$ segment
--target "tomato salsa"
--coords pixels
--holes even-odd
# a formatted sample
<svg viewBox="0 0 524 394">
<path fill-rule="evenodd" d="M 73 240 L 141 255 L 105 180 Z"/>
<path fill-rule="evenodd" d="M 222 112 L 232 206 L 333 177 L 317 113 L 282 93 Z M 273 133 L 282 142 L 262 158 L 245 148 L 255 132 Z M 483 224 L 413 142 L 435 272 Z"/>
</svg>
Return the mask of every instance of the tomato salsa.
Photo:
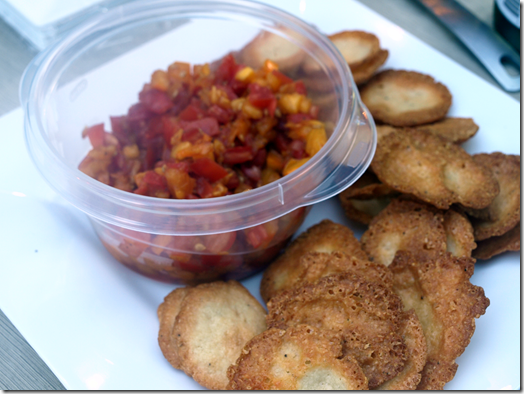
<svg viewBox="0 0 524 394">
<path fill-rule="evenodd" d="M 208 64 L 191 66 L 187 63 L 175 62 L 165 70 L 156 70 L 138 95 L 138 102 L 130 107 L 127 114 L 110 118 L 112 132 L 107 132 L 102 123 L 85 128 L 82 135 L 90 140 L 92 148 L 79 165 L 80 170 L 103 183 L 125 191 L 158 198 L 189 199 L 218 197 L 244 192 L 277 180 L 297 169 L 321 149 L 327 140 L 324 124 L 318 120 L 319 108 L 312 104 L 302 81 L 292 79 L 279 71 L 277 64 L 267 59 L 259 70 L 237 63 L 232 55 L 227 55 L 213 67 Z M 158 235 L 118 228 L 100 227 L 97 232 L 103 243 L 115 258 L 130 268 L 147 276 L 164 281 L 190 284 L 219 279 L 240 279 L 261 269 L 274 259 L 303 221 L 309 209 L 300 208 L 288 214 L 268 222 L 242 230 L 212 235 L 188 236 Z"/>
<path fill-rule="evenodd" d="M 187 63 L 175 62 L 165 70 L 156 70 L 138 95 L 138 102 L 130 107 L 126 115 L 110 117 L 112 132 L 106 131 L 102 123 L 85 128 L 82 135 L 89 138 L 92 149 L 78 166 L 81 171 L 101 182 L 122 190 L 142 195 L 161 198 L 188 199 L 217 197 L 240 193 L 270 183 L 290 173 L 302 165 L 321 149 L 327 139 L 324 124 L 317 119 L 319 110 L 308 98 L 304 82 L 290 78 L 278 70 L 277 64 L 268 59 L 258 71 L 237 63 L 232 55 L 226 55 L 213 70 L 209 64 L 191 66 Z"/>
</svg>

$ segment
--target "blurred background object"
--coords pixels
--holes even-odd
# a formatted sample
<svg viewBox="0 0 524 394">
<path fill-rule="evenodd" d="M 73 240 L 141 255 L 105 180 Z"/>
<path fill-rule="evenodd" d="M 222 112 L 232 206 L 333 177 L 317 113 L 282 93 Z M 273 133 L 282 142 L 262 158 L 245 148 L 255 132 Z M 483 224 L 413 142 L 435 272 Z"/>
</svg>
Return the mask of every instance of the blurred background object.
<svg viewBox="0 0 524 394">
<path fill-rule="evenodd" d="M 495 28 L 513 47 L 516 50 L 520 53 L 520 4 L 519 0 L 495 0 L 494 9 L 494 24 Z"/>
</svg>

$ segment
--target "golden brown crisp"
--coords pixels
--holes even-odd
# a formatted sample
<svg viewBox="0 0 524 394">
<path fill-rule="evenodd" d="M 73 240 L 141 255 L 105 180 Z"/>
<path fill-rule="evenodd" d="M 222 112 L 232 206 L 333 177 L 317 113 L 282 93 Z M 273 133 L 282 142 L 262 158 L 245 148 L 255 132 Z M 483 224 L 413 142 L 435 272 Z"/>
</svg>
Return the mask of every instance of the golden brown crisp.
<svg viewBox="0 0 524 394">
<path fill-rule="evenodd" d="M 390 203 L 391 199 L 400 194 L 388 186 L 380 182 L 374 173 L 368 169 L 353 185 L 339 194 L 340 201 L 346 215 L 349 219 L 357 221 L 364 224 L 369 224 L 372 218 L 376 216 Z"/>
<path fill-rule="evenodd" d="M 305 56 L 305 52 L 297 45 L 286 39 L 278 35 L 268 31 L 264 31 L 259 34 L 239 52 L 239 62 L 255 68 L 261 67 L 268 58 L 278 64 L 280 70 L 287 73 L 295 71 L 300 65 Z"/>
<path fill-rule="evenodd" d="M 375 73 L 386 61 L 389 55 L 389 51 L 385 49 L 380 49 L 373 57 L 365 61 L 361 64 L 350 68 L 355 82 L 359 86 L 369 81 L 370 79 Z"/>
<path fill-rule="evenodd" d="M 158 306 L 157 313 L 160 324 L 158 338 L 159 345 L 164 356 L 174 368 L 179 369 L 181 368 L 181 361 L 178 355 L 177 349 L 178 347 L 176 337 L 172 335 L 172 331 L 183 300 L 186 297 L 188 289 L 180 287 L 174 290 L 165 297 L 163 303 Z"/>
<path fill-rule="evenodd" d="M 228 381 L 226 373 L 227 369 L 237 358 L 245 344 L 253 337 L 266 329 L 265 310 L 258 302 L 242 285 L 235 281 L 215 282 L 176 290 L 168 296 L 159 309 L 160 325 L 162 331 L 159 337 L 159 342 L 165 355 L 174 367 L 182 370 L 203 386 L 214 390 L 225 389 Z M 170 331 L 169 324 L 175 314 L 174 322 Z"/>
<path fill-rule="evenodd" d="M 490 154 L 483 153 L 474 155 L 473 158 L 476 162 L 490 168 L 500 187 L 500 192 L 489 206 L 479 211 L 471 210 L 467 210 L 468 215 L 473 216 L 472 221 L 475 233 L 475 239 L 479 241 L 487 239 L 494 236 L 500 236 L 514 227 L 520 220 L 520 204 L 521 200 L 520 183 L 520 155 L 507 155 L 500 152 L 495 152 Z"/>
<path fill-rule="evenodd" d="M 302 257 L 302 273 L 298 275 L 296 283 L 288 288 L 301 286 L 306 283 L 315 283 L 320 279 L 329 275 L 350 272 L 358 275 L 368 282 L 376 282 L 390 288 L 392 284 L 391 272 L 383 265 L 374 263 L 368 260 L 364 260 L 349 256 L 340 252 L 325 253 L 311 252 Z M 281 290 L 287 290 L 287 287 Z"/>
<path fill-rule="evenodd" d="M 421 379 L 421 372 L 426 364 L 427 350 L 426 339 L 423 332 L 422 327 L 414 311 L 412 310 L 404 312 L 401 324 L 401 331 L 404 342 L 406 345 L 406 353 L 408 357 L 402 371 L 396 376 L 376 388 L 379 390 L 415 390 Z"/>
<path fill-rule="evenodd" d="M 356 30 L 344 31 L 328 36 L 328 37 L 338 49 L 348 64 L 349 68 L 353 68 L 361 65 L 379 53 L 380 49 L 380 43 L 377 36 L 368 32 Z"/>
<path fill-rule="evenodd" d="M 471 118 L 447 117 L 439 121 L 432 123 L 412 127 L 417 130 L 437 135 L 455 143 L 462 143 L 471 138 L 475 135 L 479 128 Z M 398 127 L 387 125 L 377 125 L 377 129 L 378 139 L 390 133 L 402 131 L 405 127 Z"/>
<path fill-rule="evenodd" d="M 227 390 L 368 390 L 367 380 L 363 372 L 354 359 L 346 358 L 342 359 L 342 355 L 340 338 L 306 325 L 300 325 L 284 330 L 272 328 L 262 333 L 247 343 L 236 363 L 229 368 L 228 373 L 229 382 Z"/>
<path fill-rule="evenodd" d="M 451 105 L 452 97 L 446 86 L 434 80 L 431 76 L 412 71 L 400 70 L 385 70 L 373 76 L 361 89 L 361 97 L 375 119 L 386 124 L 397 126 L 414 126 L 437 121 L 445 117 Z"/>
<path fill-rule="evenodd" d="M 456 257 L 472 257 L 472 252 L 477 246 L 474 240 L 473 228 L 469 220 L 465 215 L 454 210 L 450 209 L 444 213 L 444 221 L 443 223 L 446 235 L 446 250 Z"/>
<path fill-rule="evenodd" d="M 441 211 L 427 204 L 407 200 L 395 199 L 373 219 L 361 238 L 362 247 L 374 262 L 388 266 L 392 262 L 397 251 L 401 250 L 416 251 L 422 253 L 442 253 L 446 251 L 446 234 L 443 223 L 444 219 Z"/>
<path fill-rule="evenodd" d="M 381 181 L 399 192 L 410 194 L 439 208 L 446 209 L 453 203 L 458 203 L 464 206 L 477 209 L 484 208 L 490 204 L 499 192 L 499 186 L 491 171 L 483 165 L 479 164 L 461 147 L 440 137 L 414 129 L 405 129 L 401 132 L 389 133 L 381 138 L 377 147 L 376 153 L 371 165 L 374 172 Z"/>
<path fill-rule="evenodd" d="M 349 272 L 344 274 L 336 274 L 325 277 L 313 284 L 305 284 L 301 287 L 279 293 L 269 301 L 267 321 L 269 327 L 284 329 L 301 324 L 307 324 L 324 330 L 328 330 L 341 334 L 344 341 L 343 350 L 345 357 L 349 355 L 355 358 L 364 371 L 370 388 L 374 388 L 399 373 L 403 368 L 406 358 L 404 345 L 399 331 L 402 305 L 398 296 L 386 287 L 376 282 L 368 282 L 358 275 Z"/>
<path fill-rule="evenodd" d="M 427 255 L 414 255 L 408 252 L 399 251 L 390 267 L 394 277 L 394 289 L 403 301 L 405 310 L 414 309 L 422 326 L 427 344 L 427 362 L 422 372 L 422 377 L 417 390 L 439 390 L 454 377 L 457 367 L 455 361 L 463 352 L 470 341 L 475 329 L 474 319 L 482 316 L 489 305 L 489 299 L 485 297 L 483 289 L 470 283 L 470 279 L 474 269 L 474 260 L 470 258 L 457 258 L 448 253 L 439 255 L 433 254 L 429 259 Z"/>
<path fill-rule="evenodd" d="M 477 247 L 473 252 L 473 257 L 477 259 L 487 260 L 496 255 L 509 251 L 520 251 L 521 238 L 520 221 L 514 228 L 500 236 L 492 237 L 482 241 L 477 241 Z"/>
<path fill-rule="evenodd" d="M 290 283 L 294 283 L 296 279 L 302 272 L 300 260 L 303 255 L 310 252 L 330 253 L 334 251 L 342 252 L 359 259 L 366 260 L 367 256 L 362 249 L 359 242 L 356 238 L 351 230 L 345 226 L 333 222 L 329 220 L 323 220 L 323 221 L 311 227 L 291 243 L 285 251 L 276 261 L 272 263 L 264 273 L 260 287 L 261 296 L 266 302 L 279 291 Z"/>
<path fill-rule="evenodd" d="M 434 123 L 416 126 L 417 129 L 423 131 L 438 135 L 446 139 L 455 143 L 462 143 L 470 139 L 477 133 L 479 126 L 474 122 L 472 118 L 447 117 Z"/>
</svg>

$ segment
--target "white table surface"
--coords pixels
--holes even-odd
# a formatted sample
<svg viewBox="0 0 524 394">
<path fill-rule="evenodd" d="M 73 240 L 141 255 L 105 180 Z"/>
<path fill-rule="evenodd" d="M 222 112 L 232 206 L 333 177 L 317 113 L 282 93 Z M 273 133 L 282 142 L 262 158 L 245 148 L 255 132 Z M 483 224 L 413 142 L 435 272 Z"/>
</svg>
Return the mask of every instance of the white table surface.
<svg viewBox="0 0 524 394">
<path fill-rule="evenodd" d="M 415 0 L 357 0 L 393 22 L 487 81 L 497 86 L 496 82 L 466 48 Z M 0 310 L 0 390 L 64 390 L 64 387 L 56 377 Z M 25 67 L 38 52 L 0 18 L 0 117 L 19 106 L 18 93 L 19 81 Z M 458 0 L 467 8 L 488 25 L 493 26 L 493 8 L 494 0 Z M 520 93 L 512 93 L 512 97 L 520 102 Z"/>
</svg>

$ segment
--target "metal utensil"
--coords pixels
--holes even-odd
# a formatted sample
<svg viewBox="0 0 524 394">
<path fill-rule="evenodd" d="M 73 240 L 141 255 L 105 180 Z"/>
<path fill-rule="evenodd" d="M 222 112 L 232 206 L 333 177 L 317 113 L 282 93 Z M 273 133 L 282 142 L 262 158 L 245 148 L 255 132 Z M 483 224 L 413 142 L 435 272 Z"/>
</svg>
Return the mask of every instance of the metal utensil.
<svg viewBox="0 0 524 394">
<path fill-rule="evenodd" d="M 479 20 L 465 8 L 454 0 L 417 0 L 442 22 L 478 59 L 504 89 L 509 92 L 516 92 L 520 91 L 520 56 L 495 32 L 484 23 Z M 505 65 L 509 68 L 513 68 L 519 75 L 511 75 L 508 71 Z"/>
</svg>

